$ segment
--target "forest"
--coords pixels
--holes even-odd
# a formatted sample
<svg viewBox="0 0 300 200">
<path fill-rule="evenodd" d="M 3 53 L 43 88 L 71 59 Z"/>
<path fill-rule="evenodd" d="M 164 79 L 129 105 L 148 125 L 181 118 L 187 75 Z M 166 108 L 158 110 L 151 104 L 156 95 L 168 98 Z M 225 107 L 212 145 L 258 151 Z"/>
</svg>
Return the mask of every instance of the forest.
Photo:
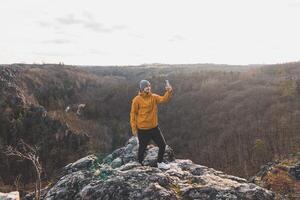
<svg viewBox="0 0 300 200">
<path fill-rule="evenodd" d="M 128 85 L 125 80 L 123 86 L 118 87 L 119 91 L 111 92 L 110 105 L 119 104 L 115 111 L 113 107 L 101 107 L 107 103 L 98 103 L 91 113 L 101 115 L 106 112 L 111 118 L 128 123 L 128 114 L 130 107 L 130 100 L 135 94 L 136 87 L 139 79 L 146 78 L 152 83 L 153 91 L 162 95 L 164 91 L 164 80 L 169 79 L 173 86 L 174 96 L 170 103 L 159 106 L 159 122 L 168 143 L 175 151 L 177 157 L 189 158 L 198 163 L 224 171 L 231 174 L 248 177 L 254 174 L 261 166 L 269 161 L 284 157 L 288 154 L 300 150 L 299 118 L 300 66 L 299 62 L 279 65 L 261 66 L 251 66 L 239 70 L 228 67 L 207 69 L 189 67 L 172 69 L 168 68 L 159 70 L 155 74 L 152 70 L 132 79 L 133 83 Z M 131 71 L 121 72 L 116 70 L 111 74 L 129 79 Z M 95 116 L 103 119 L 107 116 Z"/>
<path fill-rule="evenodd" d="M 259 170 L 260 166 L 270 161 L 285 157 L 289 154 L 300 151 L 300 136 L 299 132 L 300 124 L 300 62 L 273 65 L 238 66 L 205 64 L 199 65 L 177 65 L 121 66 L 100 67 L 90 66 L 40 65 L 23 65 L 17 64 L 6 66 L 1 66 L 1 73 L 11 69 L 17 69 L 13 72 L 12 84 L 3 84 L 9 80 L 2 79 L 1 86 L 0 147 L 3 148 L 7 145 L 15 145 L 18 139 L 23 139 L 31 145 L 38 145 L 40 149 L 40 155 L 44 169 L 43 180 L 48 181 L 58 173 L 60 168 L 84 155 L 93 153 L 101 157 L 124 145 L 131 136 L 129 117 L 131 102 L 138 92 L 138 84 L 141 79 L 148 79 L 152 85 L 152 92 L 160 95 L 164 94 L 165 79 L 168 79 L 173 88 L 174 93 L 170 103 L 159 105 L 159 124 L 167 142 L 174 150 L 176 158 L 191 159 L 196 163 L 214 168 L 230 174 L 248 178 L 253 175 Z M 20 163 L 1 154 L 1 174 L 0 185 L 13 184 L 13 178 L 22 173 L 22 182 L 26 184 L 34 179 L 28 172 L 29 168 L 22 168 Z M 22 104 L 13 104 L 11 98 L 16 95 L 20 96 Z M 76 114 L 76 109 L 80 104 L 85 106 L 80 115 Z M 72 109 L 65 111 L 68 106 Z M 42 113 L 47 113 L 46 118 Z"/>
</svg>

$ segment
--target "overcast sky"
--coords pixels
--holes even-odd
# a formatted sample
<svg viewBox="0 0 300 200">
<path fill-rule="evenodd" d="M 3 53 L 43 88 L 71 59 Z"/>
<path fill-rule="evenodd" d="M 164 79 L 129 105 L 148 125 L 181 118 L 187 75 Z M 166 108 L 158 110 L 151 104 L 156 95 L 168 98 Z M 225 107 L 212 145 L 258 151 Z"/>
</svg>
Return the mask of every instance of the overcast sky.
<svg viewBox="0 0 300 200">
<path fill-rule="evenodd" d="M 300 60 L 300 0 L 160 0 L 118 0 L 105 0 L 0 0 L 0 63 L 5 64 L 20 62 L 31 63 L 55 63 L 62 62 L 66 64 L 87 65 L 136 65 L 146 63 L 200 63 L 245 64 L 279 63 Z"/>
</svg>

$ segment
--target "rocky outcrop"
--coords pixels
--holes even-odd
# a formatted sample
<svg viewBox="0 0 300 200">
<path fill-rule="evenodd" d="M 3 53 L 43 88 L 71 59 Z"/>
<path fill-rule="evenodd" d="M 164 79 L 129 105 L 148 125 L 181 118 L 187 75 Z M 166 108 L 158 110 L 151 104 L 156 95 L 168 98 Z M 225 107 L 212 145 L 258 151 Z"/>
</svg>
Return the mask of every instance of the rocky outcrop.
<svg viewBox="0 0 300 200">
<path fill-rule="evenodd" d="M 110 200 L 135 199 L 166 199 L 164 200 L 173 199 L 217 199 L 222 200 L 229 199 L 270 200 L 275 198 L 273 193 L 241 178 L 225 174 L 221 172 L 208 167 L 196 164 L 189 160 L 175 159 L 172 149 L 168 145 L 164 157 L 164 161 L 169 163 L 171 168 L 167 170 L 162 170 L 151 166 L 155 163 L 158 150 L 157 146 L 149 145 L 146 152 L 144 166 L 140 165 L 136 160 L 138 146 L 135 139 L 131 138 L 124 147 L 117 149 L 100 161 L 95 155 L 90 155 L 66 166 L 63 170 L 63 176 L 53 185 L 44 191 L 42 199 L 49 200 L 62 199 L 83 199 L 87 200 L 104 199 Z M 27 195 L 25 199 L 32 199 L 32 196 Z"/>
<path fill-rule="evenodd" d="M 20 196 L 18 191 L 13 191 L 15 192 L 5 193 L 1 193 L 0 191 L 0 199 L 3 200 L 20 200 Z"/>
<path fill-rule="evenodd" d="M 268 163 L 262 166 L 255 176 L 251 177 L 250 181 L 265 188 L 272 190 L 276 195 L 276 199 L 287 200 L 291 199 L 292 200 L 300 199 L 300 152 L 295 154 L 290 154 L 287 158 Z"/>
</svg>

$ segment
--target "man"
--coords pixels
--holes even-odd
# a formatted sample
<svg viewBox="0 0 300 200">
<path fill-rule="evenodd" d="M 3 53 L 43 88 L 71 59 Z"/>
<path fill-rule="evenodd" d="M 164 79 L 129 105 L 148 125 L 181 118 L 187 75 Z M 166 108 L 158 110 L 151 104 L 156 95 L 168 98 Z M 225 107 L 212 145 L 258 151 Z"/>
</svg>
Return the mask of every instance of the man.
<svg viewBox="0 0 300 200">
<path fill-rule="evenodd" d="M 145 80 L 141 80 L 139 86 L 139 93 L 132 101 L 130 116 L 130 121 L 132 130 L 132 134 L 136 137 L 137 142 L 139 143 L 138 156 L 138 160 L 143 166 L 144 153 L 148 144 L 151 139 L 156 143 L 159 149 L 157 160 L 157 167 L 161 169 L 169 169 L 170 165 L 163 162 L 163 156 L 165 151 L 166 143 L 158 124 L 157 108 L 157 104 L 161 103 L 165 103 L 169 101 L 172 95 L 172 87 L 167 82 L 165 95 L 161 96 L 151 92 L 151 85 L 149 81 Z"/>
</svg>

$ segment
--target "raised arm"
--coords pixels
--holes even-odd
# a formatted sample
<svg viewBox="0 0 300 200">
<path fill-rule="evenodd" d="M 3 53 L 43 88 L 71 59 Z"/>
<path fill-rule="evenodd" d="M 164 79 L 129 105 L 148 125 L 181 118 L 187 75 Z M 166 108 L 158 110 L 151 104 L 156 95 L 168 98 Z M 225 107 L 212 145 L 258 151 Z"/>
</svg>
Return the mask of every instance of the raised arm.
<svg viewBox="0 0 300 200">
<path fill-rule="evenodd" d="M 167 90 L 163 96 L 162 96 L 155 94 L 154 95 L 154 96 L 157 101 L 157 103 L 164 103 L 168 102 L 171 98 L 173 93 L 173 90 Z"/>
<path fill-rule="evenodd" d="M 135 137 L 137 134 L 137 120 L 138 108 L 138 104 L 136 99 L 135 97 L 132 101 L 130 116 L 130 121 L 132 132 L 132 133 Z"/>
</svg>

